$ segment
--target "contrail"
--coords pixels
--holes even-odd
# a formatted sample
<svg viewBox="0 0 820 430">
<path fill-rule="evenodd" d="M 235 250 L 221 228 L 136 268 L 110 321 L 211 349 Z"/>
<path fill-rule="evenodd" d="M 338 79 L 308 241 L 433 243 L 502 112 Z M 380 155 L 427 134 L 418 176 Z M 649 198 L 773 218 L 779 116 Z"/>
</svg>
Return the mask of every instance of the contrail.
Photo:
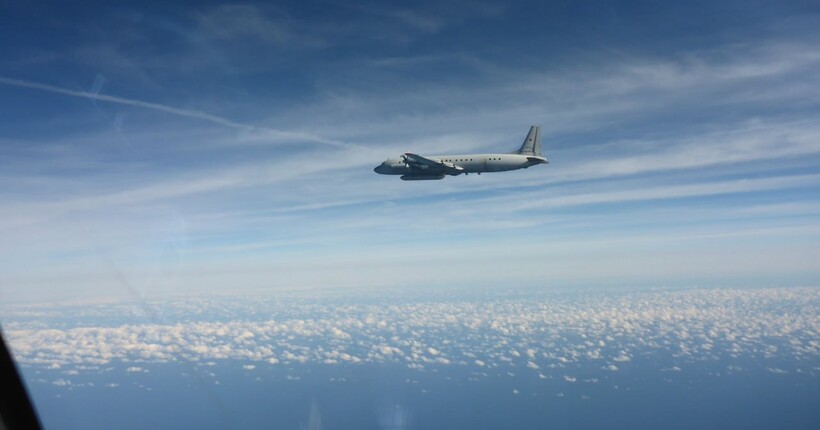
<svg viewBox="0 0 820 430">
<path fill-rule="evenodd" d="M 281 138 L 290 138 L 343 147 L 351 147 L 356 145 L 340 141 L 320 137 L 304 133 L 292 132 L 257 126 L 242 123 L 203 112 L 194 110 L 182 109 L 171 106 L 114 96 L 100 94 L 95 92 L 80 91 L 29 81 L 10 78 L 0 76 L 0 83 L 12 86 L 35 89 L 48 92 L 118 104 L 138 107 L 168 113 L 179 116 L 207 121 L 213 123 L 227 127 L 247 131 L 264 131 Z"/>
</svg>

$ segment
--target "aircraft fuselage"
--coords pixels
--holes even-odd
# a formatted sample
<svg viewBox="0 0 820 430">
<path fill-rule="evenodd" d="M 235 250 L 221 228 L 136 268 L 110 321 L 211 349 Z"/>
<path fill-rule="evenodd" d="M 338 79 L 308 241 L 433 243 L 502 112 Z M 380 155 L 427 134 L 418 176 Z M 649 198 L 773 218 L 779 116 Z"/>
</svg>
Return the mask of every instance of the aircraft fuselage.
<svg viewBox="0 0 820 430">
<path fill-rule="evenodd" d="M 440 163 L 449 163 L 463 168 L 463 173 L 501 172 L 521 169 L 546 162 L 542 157 L 528 156 L 516 154 L 473 154 L 469 155 L 452 155 L 430 156 L 425 157 Z M 424 165 L 414 166 L 406 163 L 402 157 L 388 159 L 374 169 L 376 173 L 388 175 L 397 175 L 418 174 L 428 169 L 432 174 L 434 170 Z"/>
<path fill-rule="evenodd" d="M 401 175 L 402 180 L 439 180 L 448 175 L 453 176 L 472 173 L 501 172 L 522 169 L 535 165 L 549 163 L 541 154 L 541 142 L 540 127 L 532 126 L 519 150 L 514 153 L 455 155 L 423 156 L 408 152 L 396 158 L 389 158 L 374 169 L 376 173 L 387 175 Z"/>
</svg>

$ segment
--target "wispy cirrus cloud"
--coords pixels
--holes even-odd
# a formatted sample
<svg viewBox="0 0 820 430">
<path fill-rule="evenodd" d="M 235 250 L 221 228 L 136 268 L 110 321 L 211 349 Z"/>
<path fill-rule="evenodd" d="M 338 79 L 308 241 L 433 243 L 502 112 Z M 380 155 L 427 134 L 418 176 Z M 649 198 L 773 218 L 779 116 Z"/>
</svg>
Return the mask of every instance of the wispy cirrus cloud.
<svg viewBox="0 0 820 430">
<path fill-rule="evenodd" d="M 809 237 L 816 222 L 814 173 L 820 157 L 816 121 L 820 63 L 814 38 L 771 33 L 741 44 L 715 36 L 709 44 L 686 44 L 674 37 L 642 45 L 604 36 L 573 38 L 579 45 L 599 41 L 583 49 L 549 49 L 563 41 L 553 26 L 527 36 L 528 44 L 502 38 L 490 41 L 476 31 L 503 18 L 528 20 L 516 6 L 460 13 L 431 6 L 412 10 L 392 7 L 343 7 L 337 12 L 351 19 L 336 21 L 290 5 L 277 8 L 251 3 L 200 8 L 169 16 L 120 14 L 105 22 L 89 24 L 89 34 L 107 34 L 106 40 L 77 36 L 65 54 L 51 59 L 66 76 L 53 76 L 12 60 L 0 81 L 0 91 L 23 100 L 30 94 L 95 101 L 66 111 L 58 119 L 19 112 L 20 124 L 41 125 L 50 132 L 4 124 L 15 132 L 3 136 L 0 222 L 7 237 L 22 245 L 5 248 L 7 273 L 21 274 L 19 261 L 53 261 L 50 271 L 62 274 L 59 262 L 76 258 L 73 272 L 99 273 L 90 252 L 98 248 L 129 273 L 144 271 L 148 260 L 162 259 L 168 242 L 184 242 L 186 271 L 214 267 L 213 260 L 248 258 L 248 265 L 225 265 L 225 273 L 243 270 L 243 283 L 286 282 L 302 277 L 305 284 L 371 282 L 404 266 L 399 259 L 386 259 L 378 269 L 369 261 L 389 252 L 419 264 L 431 263 L 419 254 L 448 242 L 496 270 L 514 258 L 492 253 L 493 244 L 523 248 L 509 255 L 555 252 L 529 244 L 574 235 L 580 250 L 571 255 L 612 274 L 605 257 L 594 251 L 602 244 L 582 241 L 600 234 L 627 247 L 643 237 L 732 235 L 754 230 L 756 244 L 771 242 L 780 231 L 787 256 L 806 250 L 790 229 L 804 229 Z M 449 178 L 439 182 L 409 184 L 372 173 L 372 166 L 406 150 L 426 154 L 510 151 L 518 147 L 529 124 L 540 123 L 550 166 L 505 174 Z M 349 254 L 348 268 L 331 267 L 327 272 L 298 275 L 289 269 L 335 260 Z M 46 83 L 85 81 L 106 75 L 106 89 L 76 90 Z M 679 258 L 697 260 L 698 249 L 722 244 L 703 238 Z M 266 259 L 287 259 L 276 268 L 287 276 L 265 277 Z M 161 236 L 185 224 L 178 241 L 162 241 Z M 640 247 L 634 258 L 651 260 L 653 254 Z M 686 261 L 665 266 L 675 276 Z M 523 26 L 505 27 L 504 35 L 516 34 Z M 137 99 L 112 94 L 141 94 Z M 451 41 L 464 41 L 456 51 Z"/>
<path fill-rule="evenodd" d="M 321 38 L 315 31 L 309 31 L 310 27 L 307 22 L 301 22 L 290 15 L 284 9 L 247 3 L 249 4 L 223 4 L 211 7 L 195 13 L 197 25 L 196 31 L 206 38 L 240 43 L 250 41 L 283 48 L 293 49 L 320 48 L 326 46 L 327 42 Z"/>
<path fill-rule="evenodd" d="M 350 146 L 347 143 L 311 135 L 306 133 L 290 132 L 264 127 L 260 127 L 238 122 L 218 116 L 195 110 L 183 109 L 161 104 L 85 91 L 73 90 L 40 83 L 0 76 L 0 83 L 12 86 L 46 91 L 67 96 L 87 98 L 87 99 L 153 110 L 192 119 L 201 120 L 242 131 L 261 131 L 270 139 L 302 140 L 335 146 Z"/>
</svg>

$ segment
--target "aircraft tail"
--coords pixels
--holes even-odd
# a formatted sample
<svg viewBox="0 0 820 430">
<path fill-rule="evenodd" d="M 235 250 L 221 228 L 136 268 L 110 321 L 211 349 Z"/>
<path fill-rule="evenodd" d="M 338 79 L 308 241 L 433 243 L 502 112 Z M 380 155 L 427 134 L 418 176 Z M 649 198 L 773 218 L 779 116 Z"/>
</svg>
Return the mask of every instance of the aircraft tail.
<svg viewBox="0 0 820 430">
<path fill-rule="evenodd" d="M 531 127 L 527 136 L 518 152 L 518 154 L 526 155 L 541 156 L 541 137 L 540 126 L 535 126 L 535 125 Z"/>
</svg>

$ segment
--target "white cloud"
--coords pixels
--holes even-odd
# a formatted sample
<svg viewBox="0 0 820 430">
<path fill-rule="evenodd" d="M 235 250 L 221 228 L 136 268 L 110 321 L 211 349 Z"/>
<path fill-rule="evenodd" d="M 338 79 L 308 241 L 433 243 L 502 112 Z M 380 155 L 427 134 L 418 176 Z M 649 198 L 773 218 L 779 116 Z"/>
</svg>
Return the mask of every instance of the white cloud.
<svg viewBox="0 0 820 430">
<path fill-rule="evenodd" d="M 334 327 L 331 330 L 333 336 L 339 339 L 349 339 L 351 338 L 350 334 L 344 331 Z"/>
<path fill-rule="evenodd" d="M 616 362 L 627 362 L 631 361 L 631 357 L 624 351 L 621 351 L 618 356 L 614 357 L 612 360 Z"/>
<path fill-rule="evenodd" d="M 386 305 L 365 291 L 374 304 L 354 305 L 328 301 L 306 304 L 301 297 L 308 293 L 295 292 L 277 296 L 276 301 L 251 297 L 170 300 L 163 303 L 164 309 L 186 310 L 208 316 L 216 309 L 230 309 L 234 318 L 217 321 L 201 321 L 186 317 L 179 323 L 145 323 L 142 316 L 135 317 L 140 323 L 111 326 L 63 327 L 60 322 L 80 308 L 84 319 L 127 318 L 122 305 L 107 303 L 76 308 L 17 308 L 21 319 L 4 325 L 5 333 L 20 364 L 46 370 L 53 369 L 66 376 L 127 362 L 126 373 L 141 373 L 158 363 L 185 361 L 212 367 L 221 361 L 236 360 L 247 370 L 284 363 L 311 363 L 356 365 L 400 363 L 410 369 L 431 369 L 455 364 L 468 365 L 476 372 L 500 366 L 499 373 L 545 379 L 554 377 L 537 370 L 565 368 L 554 376 L 574 383 L 578 377 L 565 374 L 578 366 L 587 366 L 600 359 L 586 353 L 601 344 L 596 339 L 608 339 L 604 353 L 612 362 L 594 367 L 606 371 L 619 371 L 618 363 L 630 362 L 630 366 L 648 366 L 644 359 L 635 364 L 631 358 L 640 347 L 642 354 L 671 354 L 674 361 L 657 370 L 677 373 L 692 360 L 719 361 L 727 357 L 774 358 L 785 363 L 814 359 L 817 355 L 816 320 L 811 304 L 817 299 L 820 289 L 807 287 L 771 289 L 697 289 L 677 291 L 651 291 L 626 294 L 600 294 L 582 299 L 553 295 L 540 297 L 454 301 L 428 299 L 423 303 L 396 301 Z M 524 361 L 510 358 L 512 345 L 528 352 Z M 278 320 L 248 320 L 246 315 L 282 315 Z M 775 373 L 790 372 L 784 365 L 757 369 Z M 537 372 L 517 372 L 516 366 L 532 369 Z M 703 349 L 703 339 L 710 339 L 710 349 Z M 789 318 L 783 318 L 781 309 L 790 309 Z M 340 338 L 333 329 L 350 334 Z M 58 384 L 67 385 L 70 381 L 60 377 Z M 586 382 L 604 378 L 593 375 Z M 310 313 L 310 318 L 293 318 Z"/>
<path fill-rule="evenodd" d="M 92 100 L 132 106 L 195 119 L 207 121 L 219 125 L 245 131 L 258 131 L 284 138 L 298 140 L 305 140 L 337 146 L 351 146 L 345 143 L 306 134 L 259 127 L 238 122 L 200 111 L 184 109 L 157 103 L 84 91 L 73 90 L 35 82 L 5 77 L 0 76 L 0 83 L 7 85 L 40 90 L 69 96 L 86 98 Z"/>
</svg>

